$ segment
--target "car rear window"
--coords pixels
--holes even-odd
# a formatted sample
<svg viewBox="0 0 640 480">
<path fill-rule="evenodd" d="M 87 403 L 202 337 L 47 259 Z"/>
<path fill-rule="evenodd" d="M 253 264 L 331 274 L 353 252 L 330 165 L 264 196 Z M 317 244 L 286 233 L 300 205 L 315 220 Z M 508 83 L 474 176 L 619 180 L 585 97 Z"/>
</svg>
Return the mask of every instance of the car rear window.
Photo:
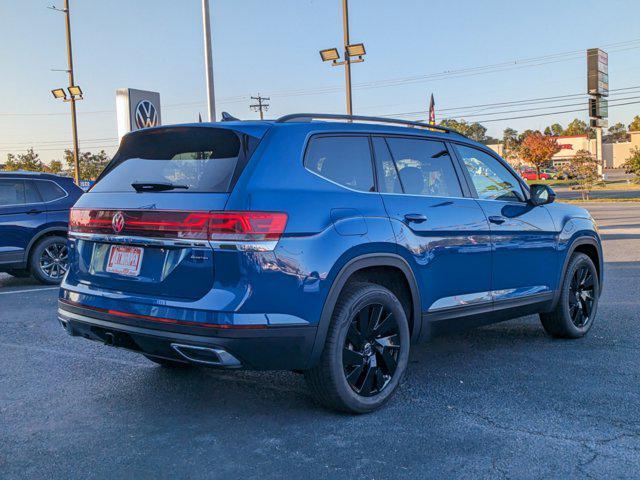
<svg viewBox="0 0 640 480">
<path fill-rule="evenodd" d="M 136 132 L 125 137 L 118 151 L 92 189 L 92 192 L 127 192 L 136 191 L 132 184 L 170 184 L 179 188 L 163 190 L 164 193 L 181 192 L 229 192 L 260 139 L 228 129 L 203 127 L 173 127 L 162 129 Z"/>
</svg>

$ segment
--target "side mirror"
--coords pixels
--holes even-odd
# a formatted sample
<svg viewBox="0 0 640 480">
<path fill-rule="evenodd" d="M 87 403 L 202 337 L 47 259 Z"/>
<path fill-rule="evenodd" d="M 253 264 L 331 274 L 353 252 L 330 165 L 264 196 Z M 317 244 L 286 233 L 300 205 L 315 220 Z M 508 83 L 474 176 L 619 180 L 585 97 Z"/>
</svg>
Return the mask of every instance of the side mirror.
<svg viewBox="0 0 640 480">
<path fill-rule="evenodd" d="M 547 185 L 541 184 L 535 184 L 530 186 L 530 197 L 529 202 L 534 206 L 538 206 L 552 203 L 555 200 L 556 196 L 555 192 Z"/>
</svg>

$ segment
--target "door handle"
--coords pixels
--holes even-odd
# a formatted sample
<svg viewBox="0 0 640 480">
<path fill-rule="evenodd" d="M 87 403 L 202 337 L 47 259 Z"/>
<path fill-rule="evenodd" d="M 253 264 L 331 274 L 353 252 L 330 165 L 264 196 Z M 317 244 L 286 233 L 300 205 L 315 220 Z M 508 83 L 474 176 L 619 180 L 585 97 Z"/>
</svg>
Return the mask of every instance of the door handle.
<svg viewBox="0 0 640 480">
<path fill-rule="evenodd" d="M 43 213 L 43 211 L 42 210 L 32 209 L 25 212 L 28 214 L 36 214 Z"/>
<path fill-rule="evenodd" d="M 407 222 L 420 223 L 421 223 L 427 220 L 426 216 L 422 214 L 410 213 L 412 214 L 405 214 L 404 217 Z"/>
<path fill-rule="evenodd" d="M 489 216 L 488 218 L 489 222 L 499 225 L 505 223 L 506 219 L 505 217 L 501 216 Z"/>
</svg>

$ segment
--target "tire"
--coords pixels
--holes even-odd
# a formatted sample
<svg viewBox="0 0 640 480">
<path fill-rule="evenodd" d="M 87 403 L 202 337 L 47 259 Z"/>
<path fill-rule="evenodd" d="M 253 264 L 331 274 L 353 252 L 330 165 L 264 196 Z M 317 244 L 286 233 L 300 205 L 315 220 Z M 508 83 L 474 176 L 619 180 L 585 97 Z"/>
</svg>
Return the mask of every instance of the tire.
<svg viewBox="0 0 640 480">
<path fill-rule="evenodd" d="M 402 380 L 407 367 L 410 345 L 410 336 L 406 314 L 400 302 L 392 292 L 380 285 L 356 282 L 347 285 L 342 292 L 334 309 L 321 358 L 315 367 L 305 372 L 305 379 L 315 399 L 326 407 L 351 413 L 366 413 L 376 410 L 389 400 Z"/>
<path fill-rule="evenodd" d="M 591 329 L 597 313 L 598 301 L 600 293 L 600 286 L 596 268 L 590 257 L 582 253 L 576 252 L 571 257 L 562 282 L 560 294 L 557 305 L 551 312 L 539 314 L 544 329 L 551 336 L 557 338 L 569 338 L 573 339 L 583 337 Z"/>
<path fill-rule="evenodd" d="M 51 285 L 59 284 L 61 281 L 68 267 L 68 254 L 67 240 L 65 237 L 57 236 L 47 236 L 37 242 L 31 252 L 29 260 L 29 270 L 35 279 L 41 283 Z"/>
<path fill-rule="evenodd" d="M 27 278 L 31 276 L 31 272 L 27 269 L 11 269 L 13 270 L 8 270 L 6 273 L 16 278 Z"/>
<path fill-rule="evenodd" d="M 184 362 L 158 357 L 143 354 L 147 359 L 165 368 L 183 369 L 192 367 L 194 365 Z"/>
</svg>

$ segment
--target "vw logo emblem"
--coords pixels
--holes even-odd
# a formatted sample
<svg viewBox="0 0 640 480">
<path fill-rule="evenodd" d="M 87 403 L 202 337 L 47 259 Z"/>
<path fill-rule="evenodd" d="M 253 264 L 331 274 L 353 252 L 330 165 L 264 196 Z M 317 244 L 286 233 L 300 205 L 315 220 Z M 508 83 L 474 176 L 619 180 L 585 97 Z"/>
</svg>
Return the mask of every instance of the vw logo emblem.
<svg viewBox="0 0 640 480">
<path fill-rule="evenodd" d="M 123 215 L 122 212 L 118 212 L 116 213 L 115 213 L 112 219 L 112 228 L 115 233 L 120 233 L 123 229 L 125 225 L 125 220 Z"/>
<path fill-rule="evenodd" d="M 156 107 L 150 101 L 146 100 L 141 100 L 137 105 L 135 111 L 135 123 L 137 128 L 140 129 L 149 127 L 153 127 L 158 125 L 158 113 Z"/>
</svg>

